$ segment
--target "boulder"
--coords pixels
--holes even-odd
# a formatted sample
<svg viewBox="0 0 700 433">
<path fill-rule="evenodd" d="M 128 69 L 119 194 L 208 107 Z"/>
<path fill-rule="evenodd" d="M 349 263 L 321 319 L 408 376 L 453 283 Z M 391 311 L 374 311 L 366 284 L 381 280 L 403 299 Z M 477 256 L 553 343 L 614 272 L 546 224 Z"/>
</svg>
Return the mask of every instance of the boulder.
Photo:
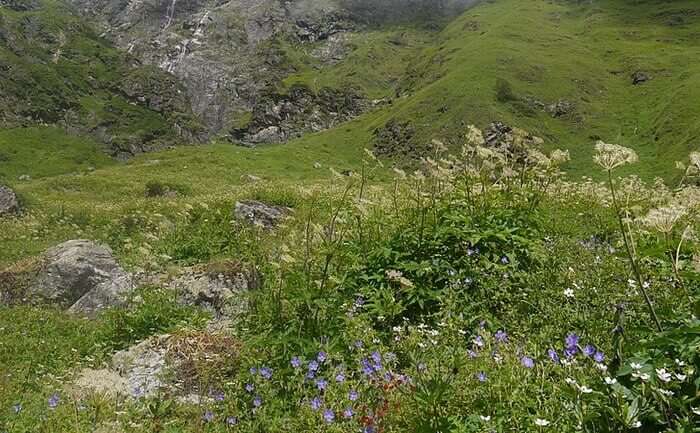
<svg viewBox="0 0 700 433">
<path fill-rule="evenodd" d="M 291 208 L 270 205 L 257 201 L 251 200 L 238 202 L 235 204 L 234 215 L 237 219 L 242 220 L 254 225 L 263 227 L 268 230 L 273 228 L 280 224 L 291 212 Z"/>
<path fill-rule="evenodd" d="M 91 314 L 103 308 L 122 304 L 133 286 L 131 276 L 120 267 L 109 248 L 87 240 L 71 240 L 50 249 L 43 256 L 39 270 L 34 280 L 28 288 L 28 298 L 57 304 L 73 312 Z"/>
<path fill-rule="evenodd" d="M 575 110 L 575 104 L 572 102 L 564 99 L 560 99 L 560 100 L 554 103 L 547 106 L 546 110 L 552 117 L 556 118 L 565 117 L 571 115 Z"/>
<path fill-rule="evenodd" d="M 179 302 L 183 304 L 197 306 L 211 312 L 216 318 L 233 317 L 245 310 L 246 305 L 242 294 L 256 286 L 256 279 L 249 276 L 245 272 L 240 272 L 230 275 L 221 273 L 216 275 L 210 273 L 193 270 L 189 270 L 176 277 L 166 284 L 168 288 L 174 290 L 177 294 Z"/>
<path fill-rule="evenodd" d="M 0 217 L 11 214 L 18 213 L 20 208 L 18 199 L 14 191 L 8 187 L 0 185 Z"/>
<path fill-rule="evenodd" d="M 633 85 L 639 85 L 651 80 L 651 76 L 647 73 L 643 71 L 636 71 L 631 76 Z"/>
</svg>

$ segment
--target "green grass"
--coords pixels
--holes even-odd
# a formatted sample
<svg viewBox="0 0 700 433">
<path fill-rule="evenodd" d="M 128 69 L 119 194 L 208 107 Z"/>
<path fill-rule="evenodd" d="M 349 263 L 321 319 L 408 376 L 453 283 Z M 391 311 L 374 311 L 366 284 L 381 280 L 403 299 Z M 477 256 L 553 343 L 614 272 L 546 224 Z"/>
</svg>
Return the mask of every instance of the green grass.
<svg viewBox="0 0 700 433">
<path fill-rule="evenodd" d="M 17 182 L 19 177 L 26 175 L 34 179 L 53 177 L 65 174 L 78 173 L 84 172 L 91 168 L 102 168 L 116 163 L 108 157 L 96 143 L 90 139 L 67 134 L 64 130 L 52 127 L 31 127 L 5 130 L 0 130 L 0 180 L 12 184 Z"/>
</svg>

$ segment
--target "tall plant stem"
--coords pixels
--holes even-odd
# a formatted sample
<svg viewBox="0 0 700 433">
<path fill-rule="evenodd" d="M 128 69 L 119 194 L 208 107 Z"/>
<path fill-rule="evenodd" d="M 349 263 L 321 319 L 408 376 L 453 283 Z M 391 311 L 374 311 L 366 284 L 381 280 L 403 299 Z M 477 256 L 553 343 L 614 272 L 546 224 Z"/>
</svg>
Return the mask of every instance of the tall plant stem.
<svg viewBox="0 0 700 433">
<path fill-rule="evenodd" d="M 640 289 L 643 295 L 651 316 L 659 332 L 664 331 L 656 313 L 650 298 L 645 287 L 638 264 L 634 255 L 630 240 L 624 223 L 618 203 L 612 178 L 612 174 L 610 170 L 608 170 L 608 180 L 612 196 L 613 203 L 624 242 L 631 266 L 633 272 Z"/>
</svg>

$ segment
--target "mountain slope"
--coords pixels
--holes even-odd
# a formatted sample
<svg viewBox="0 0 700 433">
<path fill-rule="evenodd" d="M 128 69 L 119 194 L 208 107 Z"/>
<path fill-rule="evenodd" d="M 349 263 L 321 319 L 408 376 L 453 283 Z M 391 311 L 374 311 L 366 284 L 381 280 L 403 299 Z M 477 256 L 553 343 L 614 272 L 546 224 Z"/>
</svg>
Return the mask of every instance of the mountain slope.
<svg viewBox="0 0 700 433">
<path fill-rule="evenodd" d="M 373 145 L 390 156 L 414 159 L 434 137 L 459 146 L 465 125 L 471 123 L 484 127 L 490 122 L 499 120 L 531 130 L 545 137 L 549 145 L 568 148 L 574 158 L 568 169 L 574 174 L 589 173 L 593 141 L 602 139 L 630 146 L 641 152 L 645 176 L 673 176 L 674 161 L 684 158 L 700 141 L 699 105 L 700 64 L 695 61 L 700 55 L 700 5 L 692 1 L 650 1 L 633 3 L 620 0 L 606 0 L 593 3 L 500 0 L 480 5 L 459 17 L 440 34 L 440 41 L 420 52 L 407 73 L 398 99 L 379 112 L 370 114 L 338 131 L 330 131 L 319 137 L 306 137 L 305 142 L 337 141 L 346 135 L 357 146 Z M 643 80 L 645 75 L 650 80 L 634 83 L 635 77 Z M 319 74 L 333 74 L 332 68 Z"/>
<path fill-rule="evenodd" d="M 95 33 L 92 28 L 76 16 L 74 11 L 61 2 L 52 0 L 38 0 L 33 2 L 14 2 L 0 6 L 0 69 L 4 78 L 0 81 L 0 122 L 6 127 L 42 124 L 55 124 L 77 133 L 91 134 L 106 146 L 109 153 L 120 156 L 196 141 L 203 130 L 191 113 L 190 105 L 179 83 L 170 75 L 154 67 L 140 65 L 138 61 L 112 47 Z"/>
</svg>

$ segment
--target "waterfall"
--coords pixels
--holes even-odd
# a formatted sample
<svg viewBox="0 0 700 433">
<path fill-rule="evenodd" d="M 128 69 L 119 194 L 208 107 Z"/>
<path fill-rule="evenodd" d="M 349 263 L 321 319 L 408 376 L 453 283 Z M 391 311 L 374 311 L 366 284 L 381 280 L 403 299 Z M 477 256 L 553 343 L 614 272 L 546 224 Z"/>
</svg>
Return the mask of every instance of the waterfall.
<svg viewBox="0 0 700 433">
<path fill-rule="evenodd" d="M 163 29 L 167 29 L 171 24 L 173 20 L 175 12 L 175 7 L 177 0 L 171 0 L 171 3 L 167 10 L 166 15 L 167 22 L 166 23 Z"/>
</svg>

